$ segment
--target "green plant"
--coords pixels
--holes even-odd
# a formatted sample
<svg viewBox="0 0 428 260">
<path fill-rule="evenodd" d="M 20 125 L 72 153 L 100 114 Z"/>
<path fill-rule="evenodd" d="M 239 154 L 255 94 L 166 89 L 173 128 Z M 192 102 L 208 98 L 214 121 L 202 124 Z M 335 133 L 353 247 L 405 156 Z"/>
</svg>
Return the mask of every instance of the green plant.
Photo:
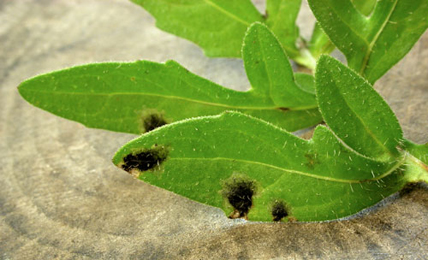
<svg viewBox="0 0 428 260">
<path fill-rule="evenodd" d="M 195 42 L 204 49 L 206 55 L 212 57 L 241 57 L 241 48 L 242 40 L 248 27 L 255 22 L 264 22 L 278 38 L 290 58 L 303 65 L 312 69 L 315 68 L 316 60 L 322 53 L 330 53 L 334 47 L 320 28 L 316 25 L 312 38 L 308 41 L 299 35 L 299 29 L 295 23 L 301 4 L 302 0 L 268 0 L 266 4 L 266 15 L 260 14 L 250 0 L 229 1 L 225 0 L 186 0 L 182 1 L 170 0 L 130 0 L 141 6 L 151 13 L 157 20 L 156 24 L 159 28 Z"/>
<path fill-rule="evenodd" d="M 348 59 L 351 68 L 326 55 L 320 55 L 314 76 L 293 72 L 286 53 L 288 44 L 298 41 L 298 33 L 288 39 L 275 36 L 268 27 L 276 28 L 268 19 L 288 20 L 285 30 L 296 32 L 294 21 L 301 1 L 267 1 L 270 16 L 251 24 L 244 38 L 242 52 L 245 68 L 252 87 L 247 93 L 227 89 L 195 75 L 172 60 L 162 64 L 145 61 L 130 63 L 103 63 L 80 66 L 35 77 L 22 83 L 18 91 L 28 102 L 60 116 L 80 122 L 89 127 L 132 133 L 146 133 L 122 147 L 113 158 L 113 163 L 140 179 L 200 202 L 221 208 L 232 217 L 240 217 L 261 221 L 282 220 L 316 221 L 335 219 L 353 214 L 378 202 L 410 182 L 428 181 L 428 144 L 418 145 L 404 139 L 401 128 L 393 112 L 371 85 L 399 60 L 410 48 L 428 26 L 423 12 L 428 10 L 427 1 L 405 2 L 400 0 L 362 1 L 326 0 L 309 2 L 319 23 L 315 28 L 315 39 L 323 39 L 322 28 Z M 189 13 L 189 19 L 216 17 L 211 12 L 225 6 L 236 12 L 234 29 L 225 36 L 232 37 L 242 26 L 241 19 L 250 22 L 250 13 L 254 13 L 249 1 L 189 0 L 180 2 L 199 6 L 193 11 L 186 5 L 180 10 L 168 0 L 137 1 L 160 18 L 167 9 L 171 20 L 162 19 L 161 28 L 181 28 L 175 19 L 184 20 L 184 12 Z M 189 30 L 185 37 L 202 40 L 199 44 L 211 55 L 228 55 L 234 52 L 233 45 L 222 46 L 202 32 Z M 319 124 L 323 119 L 328 126 L 317 126 L 311 141 L 304 140 L 287 132 Z M 338 36 L 351 34 L 356 32 L 364 36 L 359 44 L 360 52 L 353 51 L 358 40 L 346 42 Z M 322 54 L 329 41 L 321 40 L 320 48 L 299 50 L 294 59 L 304 52 Z M 293 4 L 292 16 L 279 7 Z M 331 16 L 338 21 L 330 22 L 326 10 L 334 10 Z M 223 22 L 217 21 L 207 28 Z"/>
</svg>

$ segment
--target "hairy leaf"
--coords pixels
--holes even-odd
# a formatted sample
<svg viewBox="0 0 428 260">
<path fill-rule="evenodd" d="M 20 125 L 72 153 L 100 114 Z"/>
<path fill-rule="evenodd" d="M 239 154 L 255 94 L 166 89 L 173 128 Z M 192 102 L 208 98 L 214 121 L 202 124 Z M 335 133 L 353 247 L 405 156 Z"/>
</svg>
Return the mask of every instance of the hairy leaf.
<svg viewBox="0 0 428 260">
<path fill-rule="evenodd" d="M 369 17 L 363 15 L 369 13 L 371 0 L 366 6 L 356 4 L 357 0 L 353 3 L 349 0 L 309 0 L 310 7 L 318 21 L 333 43 L 343 52 L 347 59 L 349 66 L 367 79 L 372 84 L 384 74 L 406 54 L 416 42 L 428 26 L 428 21 L 427 17 L 428 9 L 428 1 L 424 0 L 378 0 Z M 358 7 L 361 11 L 356 8 L 354 4 Z"/>
<path fill-rule="evenodd" d="M 405 148 L 404 152 L 406 155 L 406 166 L 408 173 L 406 176 L 408 182 L 419 182 L 423 181 L 428 183 L 428 144 L 423 145 L 419 145 L 415 144 L 408 140 L 404 140 Z"/>
<path fill-rule="evenodd" d="M 316 73 L 316 89 L 319 107 L 325 121 L 334 132 L 340 138 L 353 149 L 364 155 L 382 160 L 392 160 L 400 153 L 397 149 L 403 138 L 402 131 L 397 119 L 388 105 L 366 80 L 338 61 L 329 56 L 322 56 L 318 63 Z"/>
<path fill-rule="evenodd" d="M 266 5 L 266 24 L 278 38 L 290 58 L 303 65 L 313 69 L 316 65 L 316 61 L 308 52 L 303 46 L 298 46 L 300 39 L 299 29 L 296 24 L 296 20 L 301 6 L 301 0 L 267 0 Z"/>
<path fill-rule="evenodd" d="M 307 127 L 321 121 L 321 117 L 316 107 L 311 109 L 303 110 L 296 110 L 279 107 L 268 97 L 257 95 L 255 90 L 240 92 L 225 88 L 191 73 L 173 60 L 163 64 L 145 61 L 138 61 L 131 63 L 103 63 L 80 66 L 35 77 L 22 83 L 19 88 L 19 92 L 29 103 L 62 117 L 80 122 L 88 127 L 138 134 L 152 129 L 146 129 L 145 124 L 151 126 L 161 119 L 166 123 L 197 116 L 218 114 L 226 110 L 238 110 L 262 118 L 291 131 Z"/>
<path fill-rule="evenodd" d="M 277 106 L 293 108 L 298 107 L 308 107 L 313 108 L 317 106 L 316 102 L 315 95 L 302 90 L 295 81 L 291 65 L 285 52 L 281 45 L 267 27 L 257 22 L 249 29 L 244 41 L 243 50 L 244 65 L 250 82 L 255 91 L 266 97 L 270 97 Z M 263 90 L 263 93 L 258 92 Z"/>
<path fill-rule="evenodd" d="M 310 40 L 308 44 L 309 50 L 311 53 L 313 57 L 317 59 L 320 55 L 324 54 L 328 54 L 332 52 L 335 48 L 335 47 L 328 37 L 324 32 L 321 27 L 318 23 L 316 23 Z"/>
<path fill-rule="evenodd" d="M 262 16 L 257 10 L 250 0 L 240 0 L 236 1 L 224 0 L 130 0 L 141 6 L 156 18 L 156 26 L 163 30 L 187 39 L 197 44 L 203 48 L 207 56 L 216 57 L 241 57 L 240 51 L 243 38 L 248 27 L 254 22 L 263 20 Z"/>
<path fill-rule="evenodd" d="M 405 139 L 404 144 L 405 150 L 407 151 L 413 156 L 419 160 L 426 165 L 427 171 L 428 169 L 428 143 L 424 144 L 425 145 L 416 144 L 410 141 L 406 140 Z"/>
<path fill-rule="evenodd" d="M 293 131 L 317 124 L 322 120 L 318 110 L 310 76 L 297 76 L 299 82 L 295 80 L 290 63 L 280 44 L 266 26 L 256 23 L 248 31 L 243 52 L 244 60 L 249 79 L 253 86 L 248 92 L 240 92 L 225 88 L 205 79 L 193 74 L 174 61 L 169 61 L 163 64 L 146 61 L 139 61 L 132 63 L 102 63 L 80 66 L 35 77 L 22 83 L 19 88 L 20 93 L 29 103 L 62 117 L 80 122 L 89 127 L 98 128 L 121 132 L 140 133 L 149 131 L 164 124 L 192 117 L 218 114 L 226 110 L 235 110 L 264 119 L 289 131 Z"/>
<path fill-rule="evenodd" d="M 163 30 L 192 41 L 204 49 L 206 55 L 212 57 L 241 57 L 241 43 L 247 29 L 253 22 L 264 22 L 276 35 L 290 57 L 298 63 L 313 69 L 315 66 L 315 60 L 301 41 L 299 34 L 299 30 L 296 24 L 296 20 L 301 4 L 301 0 L 268 0 L 266 4 L 266 16 L 264 17 L 259 13 L 250 0 L 130 0 L 141 6 L 154 16 L 156 20 L 156 26 Z"/>
<path fill-rule="evenodd" d="M 228 214 L 232 213 L 256 221 L 271 221 L 279 216 L 272 215 L 273 206 L 277 212 L 277 201 L 284 202 L 288 216 L 301 221 L 315 221 L 335 219 L 350 215 L 376 203 L 385 197 L 399 190 L 405 183 L 403 160 L 400 156 L 395 162 L 380 162 L 361 156 L 346 147 L 326 128 L 322 126 L 317 127 L 311 141 L 303 140 L 268 123 L 236 112 L 228 112 L 218 116 L 204 117 L 182 121 L 159 128 L 128 143 L 117 152 L 113 160 L 114 164 L 128 171 L 142 180 L 151 184 L 171 191 L 202 203 L 221 208 Z"/>
<path fill-rule="evenodd" d="M 315 94 L 315 79 L 312 75 L 304 73 L 296 73 L 294 74 L 296 82 L 298 85 L 302 90 L 312 94 Z"/>
</svg>

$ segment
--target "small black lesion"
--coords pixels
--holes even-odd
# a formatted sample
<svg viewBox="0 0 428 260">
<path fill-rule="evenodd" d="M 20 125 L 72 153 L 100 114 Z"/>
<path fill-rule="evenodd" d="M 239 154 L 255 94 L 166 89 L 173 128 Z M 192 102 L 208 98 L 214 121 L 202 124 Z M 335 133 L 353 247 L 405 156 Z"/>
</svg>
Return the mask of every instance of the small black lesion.
<svg viewBox="0 0 428 260">
<path fill-rule="evenodd" d="M 232 213 L 229 217 L 233 219 L 238 218 L 243 218 L 247 219 L 247 216 L 249 211 L 253 205 L 253 197 L 256 193 L 256 182 L 245 177 L 241 176 L 233 176 L 223 183 L 223 195 L 234 209 Z"/>
<path fill-rule="evenodd" d="M 121 166 L 124 170 L 134 175 L 134 171 L 136 170 L 140 173 L 150 170 L 155 170 L 159 169 L 162 163 L 167 159 L 168 155 L 168 149 L 164 146 L 159 146 L 155 145 L 149 149 L 144 149 L 140 151 L 126 155 L 123 159 L 123 163 Z"/>
<path fill-rule="evenodd" d="M 147 115 L 143 116 L 142 121 L 144 132 L 149 132 L 168 123 L 165 119 L 163 115 L 160 113 L 158 113 L 154 112 L 156 113 L 151 113 Z"/>
<path fill-rule="evenodd" d="M 289 216 L 290 215 L 289 211 L 290 212 L 289 208 L 286 203 L 282 200 L 275 200 L 272 205 L 271 210 L 271 214 L 273 218 L 273 221 L 278 222 L 282 220 L 284 218 Z"/>
</svg>

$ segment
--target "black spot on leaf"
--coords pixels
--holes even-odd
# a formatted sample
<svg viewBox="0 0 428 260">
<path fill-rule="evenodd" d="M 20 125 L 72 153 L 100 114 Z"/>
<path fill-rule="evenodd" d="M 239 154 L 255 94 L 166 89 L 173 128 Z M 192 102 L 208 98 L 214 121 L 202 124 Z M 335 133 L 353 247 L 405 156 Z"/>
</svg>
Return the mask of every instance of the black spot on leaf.
<svg viewBox="0 0 428 260">
<path fill-rule="evenodd" d="M 275 200 L 273 204 L 272 205 L 271 212 L 273 219 L 273 221 L 281 221 L 283 218 L 288 216 L 289 215 L 289 211 L 287 206 L 285 202 L 281 200 Z"/>
<path fill-rule="evenodd" d="M 223 191 L 223 195 L 233 207 L 236 211 L 229 217 L 234 218 L 246 218 L 249 211 L 253 204 L 252 198 L 256 191 L 256 185 L 255 181 L 242 177 L 237 176 L 233 176 L 224 183 Z"/>
<path fill-rule="evenodd" d="M 151 113 L 153 114 L 149 114 L 143 117 L 143 122 L 144 132 L 148 132 L 153 130 L 157 128 L 166 124 L 168 124 L 167 123 L 162 114 L 156 113 Z"/>
<path fill-rule="evenodd" d="M 121 166 L 125 171 L 130 172 L 135 169 L 137 169 L 142 172 L 155 169 L 159 167 L 167 158 L 168 154 L 168 150 L 163 146 L 154 146 L 153 148 L 144 150 L 136 153 L 129 154 L 123 158 L 123 165 Z"/>
</svg>

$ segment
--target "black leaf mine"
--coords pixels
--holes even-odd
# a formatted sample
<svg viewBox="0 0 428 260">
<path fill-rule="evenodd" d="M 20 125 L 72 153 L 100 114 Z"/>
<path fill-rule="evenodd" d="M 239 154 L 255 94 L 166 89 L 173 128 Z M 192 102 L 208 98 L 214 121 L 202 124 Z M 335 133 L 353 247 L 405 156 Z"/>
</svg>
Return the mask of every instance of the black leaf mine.
<svg viewBox="0 0 428 260">
<path fill-rule="evenodd" d="M 143 117 L 143 123 L 144 131 L 147 132 L 151 131 L 168 123 L 166 121 L 164 118 L 161 114 L 157 113 L 153 113 Z"/>
<path fill-rule="evenodd" d="M 283 218 L 288 216 L 289 214 L 286 203 L 284 201 L 280 200 L 275 200 L 273 204 L 272 205 L 271 212 L 273 219 L 273 221 L 281 221 Z"/>
<path fill-rule="evenodd" d="M 121 166 L 125 171 L 130 172 L 134 169 L 137 169 L 142 172 L 153 169 L 160 166 L 162 162 L 166 160 L 168 155 L 168 150 L 163 146 L 155 146 L 154 148 L 148 149 L 135 153 L 129 154 L 123 158 L 123 165 Z"/>
<path fill-rule="evenodd" d="M 256 185 L 255 181 L 249 180 L 244 178 L 234 177 L 230 177 L 232 178 L 225 182 L 223 190 L 223 194 L 225 198 L 227 198 L 228 202 L 234 207 L 235 211 L 230 217 L 233 218 L 246 218 L 249 211 L 253 204 L 252 198 L 255 193 L 256 189 Z"/>
</svg>

